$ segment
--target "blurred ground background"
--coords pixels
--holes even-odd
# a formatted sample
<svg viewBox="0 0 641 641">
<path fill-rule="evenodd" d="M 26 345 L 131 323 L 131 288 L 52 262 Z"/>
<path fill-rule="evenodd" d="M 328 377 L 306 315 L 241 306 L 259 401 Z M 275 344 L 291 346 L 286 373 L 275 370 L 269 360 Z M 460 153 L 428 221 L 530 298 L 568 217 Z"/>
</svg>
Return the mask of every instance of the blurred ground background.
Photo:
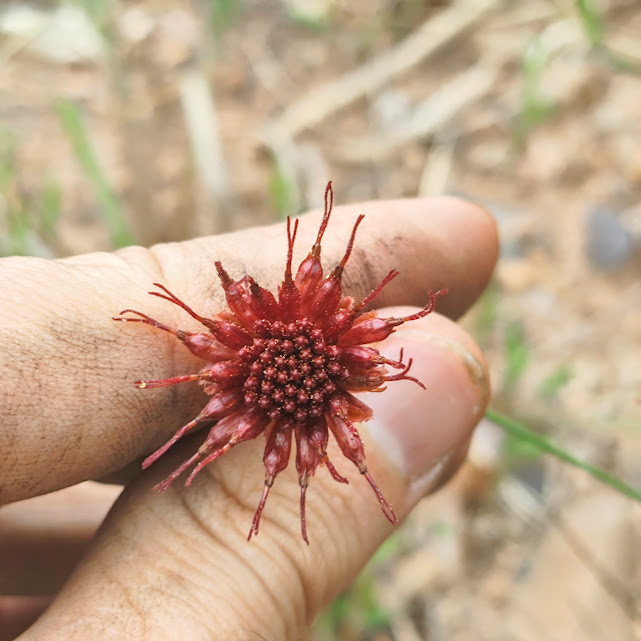
<svg viewBox="0 0 641 641">
<path fill-rule="evenodd" d="M 461 195 L 485 205 L 496 216 L 502 235 L 502 256 L 491 288 L 463 322 L 488 352 L 495 390 L 494 408 L 555 440 L 573 454 L 602 467 L 639 489 L 641 483 L 641 9 L 638 0 L 200 0 L 91 0 L 64 2 L 3 2 L 0 8 L 0 255 L 25 254 L 49 257 L 185 238 L 265 222 L 321 205 L 326 180 L 333 179 L 338 202 L 446 193 Z M 592 640 L 641 638 L 641 512 L 638 505 L 577 470 L 537 452 L 486 421 L 478 432 L 467 464 L 451 485 L 419 507 L 354 584 L 318 620 L 312 637 L 317 641 Z"/>
</svg>

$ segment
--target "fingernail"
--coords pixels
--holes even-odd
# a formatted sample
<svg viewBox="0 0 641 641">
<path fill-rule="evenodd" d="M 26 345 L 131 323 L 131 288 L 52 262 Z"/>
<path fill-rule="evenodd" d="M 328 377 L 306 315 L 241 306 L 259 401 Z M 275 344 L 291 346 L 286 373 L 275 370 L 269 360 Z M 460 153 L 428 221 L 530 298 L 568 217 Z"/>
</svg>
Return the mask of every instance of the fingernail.
<svg viewBox="0 0 641 641">
<path fill-rule="evenodd" d="M 482 365 L 475 356 L 460 343 L 448 337 L 419 330 L 405 329 L 388 338 L 380 348 L 382 354 L 391 359 L 398 359 L 400 348 L 404 348 L 404 363 L 412 357 L 413 363 L 409 374 L 424 383 L 426 390 L 414 382 L 405 380 L 390 382 L 384 394 L 368 394 L 365 400 L 374 410 L 374 417 L 368 424 L 370 434 L 381 450 L 409 481 L 438 484 L 440 470 L 447 470 L 449 460 L 466 442 L 471 432 L 481 418 L 489 392 L 489 385 Z"/>
</svg>

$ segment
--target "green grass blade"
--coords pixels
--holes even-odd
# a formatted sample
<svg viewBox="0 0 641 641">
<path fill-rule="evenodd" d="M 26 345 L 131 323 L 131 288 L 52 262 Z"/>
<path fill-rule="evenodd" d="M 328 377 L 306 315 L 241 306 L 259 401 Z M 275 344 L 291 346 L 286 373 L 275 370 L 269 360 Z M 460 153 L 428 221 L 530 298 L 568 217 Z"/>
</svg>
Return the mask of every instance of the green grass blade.
<svg viewBox="0 0 641 641">
<path fill-rule="evenodd" d="M 268 191 L 279 220 L 283 220 L 289 215 L 295 215 L 298 213 L 295 209 L 295 204 L 296 200 L 294 192 L 294 187 L 286 174 L 275 160 L 269 180 Z"/>
<path fill-rule="evenodd" d="M 583 27 L 588 39 L 593 46 L 598 48 L 603 45 L 605 34 L 605 26 L 602 18 L 592 4 L 591 0 L 577 0 L 577 6 Z"/>
<path fill-rule="evenodd" d="M 209 11 L 212 28 L 215 34 L 221 36 L 232 23 L 240 11 L 240 7 L 241 3 L 237 0 L 209 0 Z"/>
<path fill-rule="evenodd" d="M 560 391 L 570 382 L 574 375 L 571 367 L 566 364 L 562 364 L 548 375 L 539 386 L 538 393 L 541 397 L 547 401 L 552 401 L 558 397 Z"/>
<path fill-rule="evenodd" d="M 90 141 L 78 108 L 75 104 L 67 100 L 61 100 L 56 103 L 55 107 L 62 126 L 70 140 L 79 163 L 92 186 L 101 209 L 104 221 L 109 231 L 112 243 L 116 247 L 123 247 L 128 245 L 135 244 L 135 240 L 127 225 L 124 208 L 121 202 L 111 188 L 100 166 Z"/>
<path fill-rule="evenodd" d="M 528 364 L 530 356 L 530 352 L 523 324 L 519 321 L 514 321 L 509 323 L 506 328 L 504 340 L 504 347 L 506 359 L 505 370 L 503 382 L 503 393 L 509 396 L 514 392 Z"/>
<path fill-rule="evenodd" d="M 578 458 L 555 444 L 543 436 L 532 431 L 520 423 L 493 410 L 487 410 L 486 417 L 502 428 L 509 434 L 522 440 L 542 452 L 550 454 L 565 462 L 583 470 L 596 479 L 624 495 L 641 503 L 641 491 L 632 487 L 601 469 Z"/>
</svg>

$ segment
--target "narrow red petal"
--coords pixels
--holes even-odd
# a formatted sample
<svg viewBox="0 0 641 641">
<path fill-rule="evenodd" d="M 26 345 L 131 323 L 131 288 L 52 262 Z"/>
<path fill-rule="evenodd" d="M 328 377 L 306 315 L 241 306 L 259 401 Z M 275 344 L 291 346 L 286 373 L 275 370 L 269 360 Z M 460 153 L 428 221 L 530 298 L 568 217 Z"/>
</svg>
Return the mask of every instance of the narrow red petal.
<svg viewBox="0 0 641 641">
<path fill-rule="evenodd" d="M 332 343 L 338 340 L 339 336 L 346 333 L 352 326 L 355 319 L 355 315 L 353 310 L 348 308 L 343 308 L 343 301 L 342 301 L 337 311 L 328 318 L 323 327 L 325 338 L 328 343 Z"/>
<path fill-rule="evenodd" d="M 275 425 L 267 441 L 263 459 L 265 464 L 266 471 L 265 486 L 248 535 L 248 540 L 250 540 L 253 534 L 258 534 L 260 521 L 270 488 L 273 484 L 275 477 L 287 466 L 289 459 L 291 450 L 292 430 L 291 426 Z"/>
<path fill-rule="evenodd" d="M 251 297 L 250 302 L 251 308 L 256 317 L 270 321 L 276 320 L 279 316 L 280 309 L 277 300 L 271 292 L 261 287 L 255 283 L 250 284 Z"/>
<path fill-rule="evenodd" d="M 205 333 L 192 333 L 179 330 L 175 334 L 191 352 L 196 356 L 209 362 L 216 362 L 222 360 L 227 360 L 236 356 L 236 351 L 218 341 L 212 335 Z"/>
<path fill-rule="evenodd" d="M 135 381 L 134 384 L 138 389 L 143 389 L 164 387 L 184 382 L 189 382 L 199 380 L 202 376 L 199 374 L 193 374 L 189 375 L 183 375 L 165 379 L 147 380 Z"/>
<path fill-rule="evenodd" d="M 385 369 L 379 366 L 378 368 L 369 370 L 363 370 L 359 373 L 354 372 L 350 372 L 350 376 L 347 381 L 342 383 L 342 388 L 351 392 L 377 392 L 382 391 L 386 388 L 381 387 L 386 380 Z"/>
<path fill-rule="evenodd" d="M 435 310 L 437 298 L 449 292 L 446 288 L 433 293 L 431 290 L 427 292 L 430 300 L 426 306 L 418 312 L 413 314 L 401 317 L 392 317 L 385 320 L 391 327 L 395 327 L 409 321 L 416 320 L 426 316 Z"/>
<path fill-rule="evenodd" d="M 362 214 L 358 216 L 349 239 L 347 247 L 343 257 L 338 267 L 342 272 L 344 269 L 353 249 L 356 233 L 358 228 L 365 216 Z"/>
<path fill-rule="evenodd" d="M 211 397 L 204 409 L 200 412 L 199 416 L 205 419 L 218 420 L 228 415 L 241 401 L 243 396 L 242 389 L 238 388 L 227 389 L 223 388 L 222 390 Z"/>
<path fill-rule="evenodd" d="M 283 321 L 288 322 L 295 320 L 299 317 L 301 301 L 301 295 L 299 290 L 292 278 L 292 272 L 291 268 L 293 253 L 293 249 L 299 221 L 295 220 L 293 232 L 291 228 L 291 220 L 288 216 L 287 221 L 288 250 L 284 280 L 282 284 L 279 288 L 279 304 Z"/>
<path fill-rule="evenodd" d="M 342 346 L 358 346 L 369 343 L 382 341 L 390 335 L 394 330 L 394 326 L 389 323 L 388 320 L 374 316 L 363 319 L 358 319 L 349 330 L 340 337 L 338 342 Z"/>
<path fill-rule="evenodd" d="M 280 309 L 281 321 L 288 322 L 295 320 L 299 317 L 301 309 L 301 296 L 299 290 L 291 279 L 290 281 L 284 281 L 279 288 L 279 298 L 278 300 Z"/>
<path fill-rule="evenodd" d="M 333 201 L 333 195 L 332 184 L 330 180 L 327 186 L 325 194 L 325 211 L 317 236 L 316 241 L 312 247 L 310 252 L 300 265 L 296 274 L 295 283 L 301 295 L 301 313 L 306 314 L 310 302 L 323 277 L 323 272 L 320 260 L 321 250 L 321 242 L 329 220 L 332 211 Z"/>
<path fill-rule="evenodd" d="M 398 524 L 398 519 L 392 507 L 386 499 L 370 474 L 366 467 L 360 471 L 367 480 L 374 491 L 383 512 L 387 519 L 394 525 Z"/>
<path fill-rule="evenodd" d="M 342 298 L 342 287 L 340 273 L 335 270 L 326 279 L 321 282 L 310 301 L 305 305 L 301 305 L 306 309 L 306 313 L 309 319 L 322 325 L 329 317 L 335 313 Z"/>
<path fill-rule="evenodd" d="M 269 484 L 266 480 L 264 487 L 258 507 L 254 515 L 250 529 L 248 535 L 247 539 L 249 542 L 254 534 L 258 535 L 261 516 L 270 490 L 273 484 L 273 480 Z"/>
<path fill-rule="evenodd" d="M 293 250 L 299 223 L 298 219 L 295 220 L 293 230 L 291 230 L 291 219 L 288 215 L 287 222 L 288 248 L 284 281 L 292 281 L 292 270 Z"/>
<path fill-rule="evenodd" d="M 276 424 L 273 429 L 267 441 L 263 459 L 267 477 L 274 479 L 280 472 L 286 468 L 290 457 L 292 437 L 292 427 Z"/>
<path fill-rule="evenodd" d="M 334 480 L 340 483 L 349 484 L 348 479 L 340 474 L 336 469 L 333 464 L 330 460 L 326 453 L 322 458 L 330 474 Z"/>
<path fill-rule="evenodd" d="M 384 360 L 376 349 L 360 345 L 343 348 L 341 351 L 340 362 L 347 367 L 356 367 L 364 369 L 370 369 L 382 364 Z"/>
<path fill-rule="evenodd" d="M 112 317 L 112 320 L 127 322 L 133 322 L 144 323 L 172 334 L 176 336 L 177 331 L 141 312 L 131 309 L 125 309 L 120 312 L 120 316 L 116 317 Z M 136 314 L 140 318 L 121 317 L 126 313 Z"/>
<path fill-rule="evenodd" d="M 241 382 L 247 377 L 248 373 L 246 365 L 236 361 L 229 360 L 216 363 L 202 372 L 212 381 L 228 386 L 237 384 Z"/>
<path fill-rule="evenodd" d="M 302 478 L 299 480 L 300 488 L 300 509 L 301 531 L 302 537 L 306 544 L 309 545 L 309 541 L 307 533 L 306 516 L 306 491 L 308 484 L 307 478 L 303 479 Z"/>
<path fill-rule="evenodd" d="M 144 470 L 148 467 L 167 451 L 183 436 L 197 426 L 205 424 L 211 424 L 212 421 L 221 419 L 227 416 L 241 400 L 243 392 L 239 389 L 230 390 L 225 390 L 220 392 L 212 397 L 204 408 L 197 417 L 182 427 L 161 447 L 145 459 L 142 465 Z"/>
<path fill-rule="evenodd" d="M 310 303 L 323 277 L 323 271 L 320 259 L 316 256 L 310 254 L 301 264 L 296 275 L 295 284 L 301 295 L 301 314 L 306 315 Z"/>
<path fill-rule="evenodd" d="M 252 342 L 252 336 L 237 324 L 229 321 L 219 319 L 214 321 L 210 330 L 217 340 L 224 345 L 234 350 L 238 350 Z"/>
<path fill-rule="evenodd" d="M 201 453 L 198 451 L 182 464 L 167 477 L 153 488 L 156 492 L 162 493 L 187 469 L 201 457 Z"/>
<path fill-rule="evenodd" d="M 304 296 L 302 306 L 311 320 L 323 324 L 331 315 L 335 313 L 343 296 L 342 293 L 342 273 L 352 251 L 355 235 L 358 227 L 364 218 L 361 214 L 357 219 L 353 229 L 343 258 L 339 264 L 331 273 L 318 287 L 311 297 Z"/>
<path fill-rule="evenodd" d="M 391 523 L 396 524 L 398 520 L 394 511 L 389 503 L 385 498 L 369 472 L 364 460 L 364 452 L 362 442 L 358 433 L 349 421 L 344 421 L 338 417 L 329 417 L 329 425 L 344 455 L 355 463 L 361 473 L 367 480 L 375 493 L 383 512 Z"/>
<path fill-rule="evenodd" d="M 348 405 L 347 414 L 348 419 L 353 422 L 365 422 L 371 419 L 373 415 L 373 411 L 369 406 L 347 391 L 342 393 L 346 400 Z"/>
<path fill-rule="evenodd" d="M 349 421 L 334 415 L 327 415 L 328 425 L 334 436 L 344 456 L 358 466 L 364 461 L 364 449 L 362 441 L 357 431 Z"/>
<path fill-rule="evenodd" d="M 164 294 L 157 292 L 148 292 L 152 295 L 168 301 L 180 307 L 184 310 L 191 316 L 209 329 L 213 321 L 210 319 L 203 317 L 198 314 L 185 303 L 176 296 L 165 286 L 159 283 L 152 283 L 157 287 L 162 290 Z"/>
<path fill-rule="evenodd" d="M 142 466 L 143 470 L 147 468 L 157 460 L 167 451 L 185 434 L 203 422 L 203 418 L 199 416 L 194 419 L 182 427 L 161 447 L 150 455 L 143 461 Z"/>
<path fill-rule="evenodd" d="M 218 274 L 224 289 L 228 305 L 233 315 L 247 328 L 251 330 L 255 324 L 259 319 L 254 310 L 255 305 L 252 300 L 253 296 L 251 289 L 255 282 L 250 276 L 245 276 L 239 280 L 234 282 L 224 269 L 220 261 L 215 263 Z"/>
<path fill-rule="evenodd" d="M 294 430 L 297 448 L 296 457 L 296 467 L 299 475 L 308 478 L 313 475 L 321 459 L 321 453 L 310 437 L 306 425 L 297 426 Z"/>
<path fill-rule="evenodd" d="M 373 301 L 380 293 L 387 284 L 400 274 L 399 270 L 392 269 L 386 276 L 372 291 L 369 295 L 364 298 L 359 304 L 357 304 L 354 311 L 359 312 L 367 305 Z"/>
<path fill-rule="evenodd" d="M 191 485 L 197 474 L 205 467 L 240 442 L 254 438 L 260 434 L 268 425 L 269 420 L 264 413 L 257 408 L 253 408 L 248 411 L 240 411 L 220 421 L 217 425 L 213 427 L 208 438 L 199 449 L 200 454 L 207 456 L 192 470 L 185 483 L 186 487 Z M 232 432 L 228 440 L 222 443 L 217 432 L 220 425 L 227 420 L 228 422 L 223 431 L 227 433 Z"/>
</svg>

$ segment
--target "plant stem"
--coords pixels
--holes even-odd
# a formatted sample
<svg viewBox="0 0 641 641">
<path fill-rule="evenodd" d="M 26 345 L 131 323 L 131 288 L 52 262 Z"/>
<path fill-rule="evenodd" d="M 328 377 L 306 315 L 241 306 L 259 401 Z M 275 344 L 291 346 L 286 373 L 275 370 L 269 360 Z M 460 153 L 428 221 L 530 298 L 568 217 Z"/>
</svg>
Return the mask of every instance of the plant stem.
<svg viewBox="0 0 641 641">
<path fill-rule="evenodd" d="M 534 432 L 522 424 L 493 410 L 486 411 L 486 417 L 513 436 L 526 442 L 540 451 L 554 456 L 563 461 L 583 470 L 599 481 L 609 486 L 624 495 L 641 503 L 641 492 L 608 473 L 602 469 L 580 459 L 558 446 L 543 436 Z"/>
</svg>

